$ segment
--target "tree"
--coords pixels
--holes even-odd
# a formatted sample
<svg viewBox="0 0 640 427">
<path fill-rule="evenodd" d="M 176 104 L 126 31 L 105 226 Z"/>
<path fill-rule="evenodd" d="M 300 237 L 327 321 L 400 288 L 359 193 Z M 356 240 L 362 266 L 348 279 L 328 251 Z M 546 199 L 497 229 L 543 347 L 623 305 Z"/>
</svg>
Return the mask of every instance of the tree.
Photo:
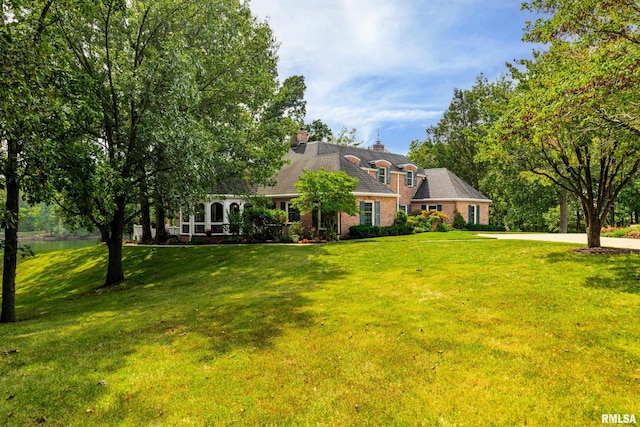
<svg viewBox="0 0 640 427">
<path fill-rule="evenodd" d="M 550 180 L 579 199 L 587 227 L 589 247 L 600 247 L 600 231 L 618 195 L 640 168 L 640 130 L 637 87 L 640 82 L 640 46 L 637 31 L 640 20 L 640 11 L 635 2 L 625 0 L 606 2 L 591 0 L 537 0 L 524 4 L 525 8 L 543 13 L 543 17 L 527 27 L 526 40 L 551 44 L 548 52 L 536 54 L 534 60 L 521 62 L 527 68 L 524 73 L 512 67 L 512 72 L 519 81 L 518 94 L 511 99 L 508 111 L 496 128 L 494 147 L 507 153 L 507 158 Z"/>
<path fill-rule="evenodd" d="M 19 205 L 21 189 L 34 199 L 45 194 L 47 189 L 40 185 L 44 170 L 37 167 L 37 159 L 43 155 L 40 149 L 41 142 L 46 136 L 46 121 L 52 121 L 51 117 L 57 108 L 55 95 L 45 83 L 46 78 L 51 72 L 49 57 L 51 53 L 50 41 L 47 34 L 50 22 L 49 17 L 53 1 L 30 1 L 10 0 L 2 2 L 0 34 L 0 67 L 3 71 L 0 81 L 0 140 L 3 157 L 1 165 L 4 182 L 5 205 L 0 219 L 5 232 L 2 287 L 2 308 L 0 322 L 12 322 L 16 321 L 15 308 L 15 281 L 19 248 L 17 234 L 19 222 Z"/>
<path fill-rule="evenodd" d="M 526 61 L 526 74 L 517 74 L 520 81 L 516 95 L 511 98 L 508 109 L 495 128 L 493 148 L 506 154 L 505 160 L 514 162 L 536 174 L 544 177 L 580 200 L 587 227 L 589 247 L 600 247 L 600 230 L 618 194 L 640 167 L 640 145 L 634 131 L 613 118 L 613 113 L 624 99 L 635 96 L 626 82 L 621 85 L 611 84 L 602 85 L 604 75 L 597 76 L 606 67 L 616 68 L 615 61 L 630 61 L 614 52 L 604 52 L 597 48 L 585 48 L 565 43 L 555 43 L 547 53 L 537 55 L 534 61 Z"/>
<path fill-rule="evenodd" d="M 58 2 L 55 8 L 56 28 L 64 42 L 59 52 L 60 80 L 55 82 L 63 94 L 75 132 L 51 144 L 50 149 L 56 156 L 49 166 L 54 172 L 53 183 L 59 195 L 58 200 L 69 218 L 82 225 L 97 227 L 108 247 L 109 257 L 105 285 L 117 284 L 124 279 L 122 260 L 122 238 L 125 225 L 138 216 L 140 195 L 162 193 L 166 200 L 179 199 L 183 206 L 189 206 L 220 185 L 237 186 L 265 183 L 282 164 L 287 147 L 285 141 L 286 123 L 268 114 L 278 90 L 276 45 L 268 24 L 256 21 L 247 5 L 236 0 L 160 0 L 152 2 L 103 0 L 95 2 Z"/>
<path fill-rule="evenodd" d="M 317 119 L 309 124 L 305 124 L 305 129 L 309 132 L 308 141 L 316 141 L 329 142 L 333 140 L 334 138 L 333 132 L 331 130 L 322 120 Z"/>
<path fill-rule="evenodd" d="M 475 188 L 480 189 L 480 185 L 488 170 L 487 162 L 477 157 L 479 145 L 486 136 L 488 127 L 492 124 L 501 113 L 501 106 L 505 104 L 511 90 L 511 82 L 503 78 L 491 83 L 482 74 L 477 77 L 474 85 L 469 90 L 454 89 L 454 96 L 448 109 L 438 124 L 427 129 L 427 139 L 423 141 L 412 141 L 408 155 L 410 159 L 423 167 L 444 167 L 455 173 Z"/>
<path fill-rule="evenodd" d="M 335 138 L 330 141 L 338 145 L 350 146 L 355 147 L 361 146 L 365 141 L 356 141 L 356 128 L 352 128 L 349 130 L 343 126 L 338 134 Z"/>
<path fill-rule="evenodd" d="M 343 171 L 331 172 L 323 169 L 315 171 L 304 171 L 295 186 L 299 195 L 290 202 L 304 215 L 315 211 L 321 213 L 317 217 L 317 227 L 320 231 L 322 220 L 329 228 L 327 238 L 337 235 L 336 225 L 335 221 L 339 213 L 343 212 L 349 215 L 355 215 L 360 213 L 354 193 L 358 182 L 357 178 L 351 177 Z"/>
</svg>

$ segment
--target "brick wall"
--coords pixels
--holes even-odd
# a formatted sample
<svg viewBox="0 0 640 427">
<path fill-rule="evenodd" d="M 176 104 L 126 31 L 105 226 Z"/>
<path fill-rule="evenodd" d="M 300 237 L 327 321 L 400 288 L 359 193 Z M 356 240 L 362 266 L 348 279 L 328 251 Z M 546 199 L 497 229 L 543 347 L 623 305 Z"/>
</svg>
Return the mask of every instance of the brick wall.
<svg viewBox="0 0 640 427">
<path fill-rule="evenodd" d="M 430 205 L 442 205 L 442 212 L 447 215 L 449 219 L 445 222 L 452 224 L 454 219 L 455 211 L 456 210 L 462 215 L 466 222 L 468 222 L 468 207 L 470 204 L 475 206 L 480 205 L 480 224 L 489 224 L 489 202 L 472 203 L 459 201 L 433 201 L 431 202 L 425 202 L 413 203 L 411 206 L 411 210 L 420 210 L 423 204 Z"/>
<path fill-rule="evenodd" d="M 421 184 L 423 177 L 418 177 L 416 186 L 405 186 L 405 174 L 400 172 L 391 172 L 390 179 L 390 184 L 385 184 L 385 186 L 395 193 L 400 195 L 399 204 L 402 205 L 411 205 L 412 197 L 417 188 Z M 376 170 L 365 170 L 374 179 L 378 178 Z M 397 205 L 396 210 L 397 212 Z"/>
<path fill-rule="evenodd" d="M 357 202 L 359 207 L 360 201 L 380 202 L 380 226 L 388 226 L 393 225 L 397 208 L 396 204 L 398 200 L 394 197 L 386 197 L 364 196 L 362 197 L 358 197 Z M 341 224 L 340 235 L 343 236 L 347 235 L 351 226 L 360 225 L 360 215 L 350 216 L 346 214 L 342 213 L 340 218 Z"/>
</svg>

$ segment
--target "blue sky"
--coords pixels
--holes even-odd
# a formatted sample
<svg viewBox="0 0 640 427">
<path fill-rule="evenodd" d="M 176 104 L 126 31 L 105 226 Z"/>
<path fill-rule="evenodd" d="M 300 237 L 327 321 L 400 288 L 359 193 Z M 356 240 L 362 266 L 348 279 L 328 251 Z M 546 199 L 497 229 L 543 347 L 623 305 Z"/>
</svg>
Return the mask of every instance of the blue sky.
<svg viewBox="0 0 640 427">
<path fill-rule="evenodd" d="M 382 143 L 392 152 L 406 153 L 412 140 L 425 138 L 426 128 L 437 123 L 450 103 L 454 88 L 469 89 L 480 72 L 492 81 L 507 70 L 504 63 L 530 57 L 534 46 L 521 41 L 525 21 L 534 19 L 527 11 L 520 11 L 520 0 L 252 0 L 251 9 L 256 16 L 267 20 L 279 42 L 279 72 L 281 80 L 291 75 L 303 74 L 306 80 L 307 120 L 321 119 L 337 133 L 343 126 L 357 129 L 357 138 L 372 146 L 379 130 Z"/>
</svg>

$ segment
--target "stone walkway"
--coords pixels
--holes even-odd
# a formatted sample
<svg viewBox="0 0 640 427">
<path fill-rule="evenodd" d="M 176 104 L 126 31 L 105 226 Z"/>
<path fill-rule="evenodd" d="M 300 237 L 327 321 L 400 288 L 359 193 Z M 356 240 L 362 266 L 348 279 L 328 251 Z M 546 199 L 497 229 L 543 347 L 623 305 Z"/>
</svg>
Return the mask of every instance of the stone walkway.
<svg viewBox="0 0 640 427">
<path fill-rule="evenodd" d="M 587 245 L 587 234 L 575 234 L 573 233 L 568 234 L 546 233 L 516 234 L 498 234 L 483 233 L 477 235 L 479 236 L 499 239 L 522 240 L 533 240 L 582 244 Z M 601 237 L 601 246 L 605 247 L 629 249 L 636 249 L 640 250 L 640 239 L 613 238 L 605 237 Z"/>
</svg>

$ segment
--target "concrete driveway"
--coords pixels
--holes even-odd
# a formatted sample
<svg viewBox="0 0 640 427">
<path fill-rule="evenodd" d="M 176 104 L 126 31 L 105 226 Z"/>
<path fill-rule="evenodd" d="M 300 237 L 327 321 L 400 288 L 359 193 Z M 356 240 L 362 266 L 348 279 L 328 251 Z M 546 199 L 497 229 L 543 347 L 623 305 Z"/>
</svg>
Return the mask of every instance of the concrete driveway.
<svg viewBox="0 0 640 427">
<path fill-rule="evenodd" d="M 513 240 L 534 240 L 556 242 L 561 242 L 587 245 L 587 235 L 585 234 L 572 233 L 568 234 L 546 233 L 514 234 L 499 234 L 483 233 L 477 235 L 480 236 L 504 240 L 508 239 Z M 636 249 L 640 250 L 640 239 L 613 238 L 605 237 L 601 237 L 601 246 L 605 247 L 629 249 Z"/>
</svg>

